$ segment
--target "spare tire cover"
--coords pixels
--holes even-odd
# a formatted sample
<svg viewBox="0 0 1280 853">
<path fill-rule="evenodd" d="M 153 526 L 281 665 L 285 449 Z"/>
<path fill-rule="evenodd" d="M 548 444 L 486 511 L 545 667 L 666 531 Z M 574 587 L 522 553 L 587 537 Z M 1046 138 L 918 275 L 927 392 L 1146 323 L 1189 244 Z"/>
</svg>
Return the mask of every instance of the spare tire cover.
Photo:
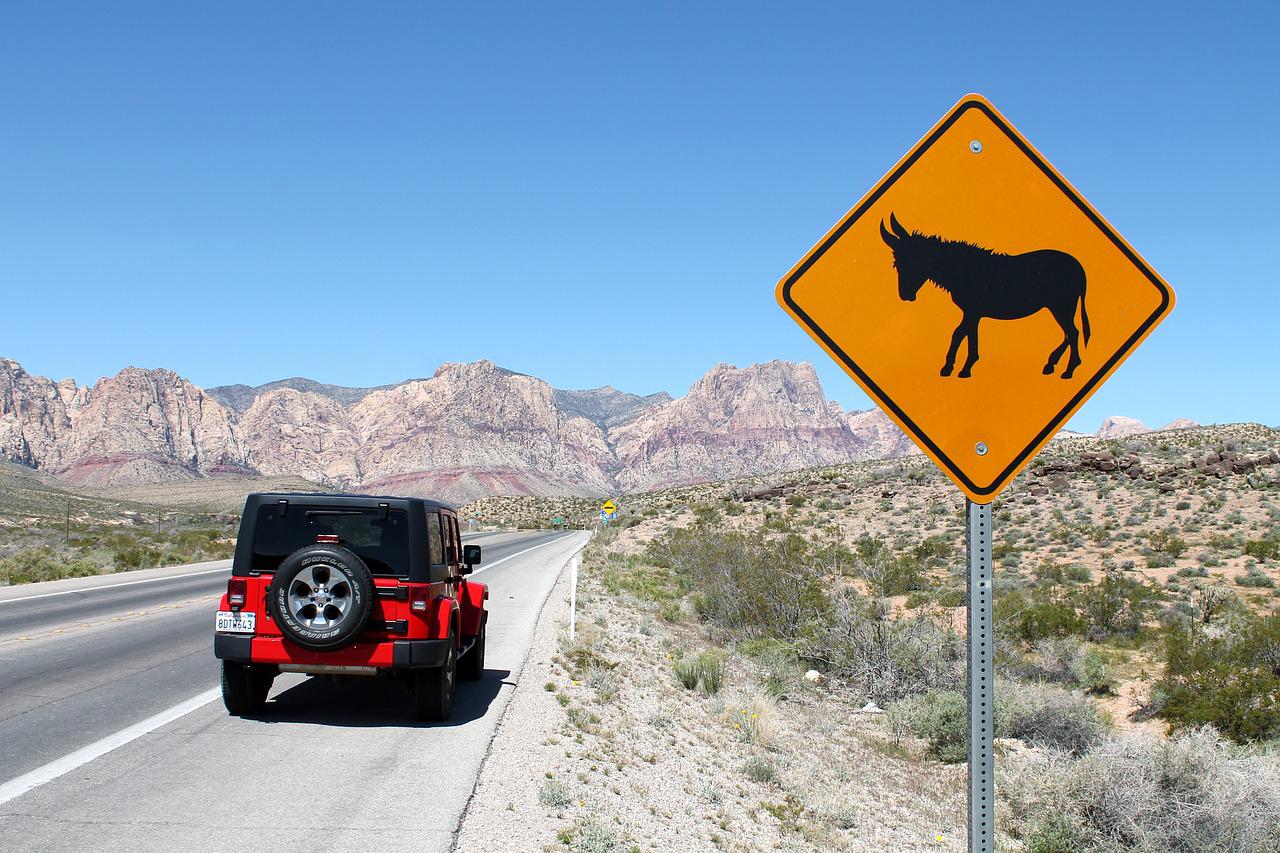
<svg viewBox="0 0 1280 853">
<path fill-rule="evenodd" d="M 352 551 L 337 545 L 316 544 L 303 547 L 286 557 L 277 570 L 267 592 L 267 609 L 285 637 L 300 646 L 316 651 L 337 649 L 351 642 L 365 626 L 373 606 L 374 588 L 372 575 L 364 561 Z"/>
</svg>

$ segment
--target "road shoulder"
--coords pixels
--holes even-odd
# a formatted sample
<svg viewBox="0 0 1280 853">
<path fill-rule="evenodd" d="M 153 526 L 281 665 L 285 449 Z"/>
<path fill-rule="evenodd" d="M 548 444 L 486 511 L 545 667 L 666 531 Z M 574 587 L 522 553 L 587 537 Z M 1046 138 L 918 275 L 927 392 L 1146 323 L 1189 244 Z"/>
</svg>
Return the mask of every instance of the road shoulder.
<svg viewBox="0 0 1280 853">
<path fill-rule="evenodd" d="M 562 714 L 554 694 L 544 689 L 556 667 L 553 661 L 562 637 L 566 637 L 570 611 L 571 559 L 565 566 L 542 607 L 521 676 L 503 712 L 485 758 L 473 793 L 464 813 L 454 847 L 455 853 L 487 853 L 497 849 L 538 850 L 546 843 L 545 817 L 537 801 L 535 776 L 542 776 L 551 737 Z"/>
</svg>

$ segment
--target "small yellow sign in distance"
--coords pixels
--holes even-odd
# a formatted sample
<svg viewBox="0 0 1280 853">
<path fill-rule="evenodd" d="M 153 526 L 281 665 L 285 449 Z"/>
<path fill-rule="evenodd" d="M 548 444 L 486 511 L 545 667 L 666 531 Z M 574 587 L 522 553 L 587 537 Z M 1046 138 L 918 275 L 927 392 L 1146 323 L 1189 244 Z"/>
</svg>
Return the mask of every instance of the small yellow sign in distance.
<svg viewBox="0 0 1280 853">
<path fill-rule="evenodd" d="M 612 500 L 608 500 L 602 504 L 601 509 L 605 512 L 610 514 L 615 512 L 617 508 L 615 504 Z"/>
<path fill-rule="evenodd" d="M 967 95 L 778 283 L 777 301 L 973 501 L 991 502 L 1173 308 L 1174 291 L 985 98 Z"/>
</svg>

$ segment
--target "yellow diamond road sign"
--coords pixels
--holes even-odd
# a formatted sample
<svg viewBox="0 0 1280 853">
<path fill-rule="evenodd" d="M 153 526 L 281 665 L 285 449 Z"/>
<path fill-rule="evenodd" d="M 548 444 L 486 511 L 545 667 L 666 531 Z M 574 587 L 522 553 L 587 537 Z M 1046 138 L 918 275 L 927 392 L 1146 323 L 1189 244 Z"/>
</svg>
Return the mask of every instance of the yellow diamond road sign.
<svg viewBox="0 0 1280 853">
<path fill-rule="evenodd" d="M 601 509 L 605 512 L 611 514 L 615 512 L 617 508 L 614 502 L 610 500 L 608 500 L 602 504 Z"/>
<path fill-rule="evenodd" d="M 778 284 L 777 301 L 973 501 L 985 504 L 998 494 L 1171 310 L 1173 290 L 986 99 L 973 94 L 962 99 Z"/>
</svg>

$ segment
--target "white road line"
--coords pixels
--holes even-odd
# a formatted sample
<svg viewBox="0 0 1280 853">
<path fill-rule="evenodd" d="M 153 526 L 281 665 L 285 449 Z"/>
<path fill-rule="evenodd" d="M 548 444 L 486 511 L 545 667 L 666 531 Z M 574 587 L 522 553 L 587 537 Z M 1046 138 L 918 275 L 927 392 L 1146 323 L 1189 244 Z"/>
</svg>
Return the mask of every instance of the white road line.
<svg viewBox="0 0 1280 853">
<path fill-rule="evenodd" d="M 136 585 L 172 580 L 177 580 L 222 572 L 230 572 L 230 567 L 182 574 L 113 584 L 54 592 L 4 600 L 0 600 L 0 605 L 77 593 L 84 593 L 111 590 Z"/>
<path fill-rule="evenodd" d="M 472 573 L 472 577 L 497 566 L 504 562 L 526 554 L 541 547 L 561 541 L 566 538 L 573 536 L 578 531 L 573 531 L 556 538 L 500 559 L 477 570 Z"/>
<path fill-rule="evenodd" d="M 0 805 L 5 803 L 90 762 L 202 707 L 221 696 L 220 688 L 212 688 L 164 711 L 27 773 L 0 786 Z"/>
</svg>

